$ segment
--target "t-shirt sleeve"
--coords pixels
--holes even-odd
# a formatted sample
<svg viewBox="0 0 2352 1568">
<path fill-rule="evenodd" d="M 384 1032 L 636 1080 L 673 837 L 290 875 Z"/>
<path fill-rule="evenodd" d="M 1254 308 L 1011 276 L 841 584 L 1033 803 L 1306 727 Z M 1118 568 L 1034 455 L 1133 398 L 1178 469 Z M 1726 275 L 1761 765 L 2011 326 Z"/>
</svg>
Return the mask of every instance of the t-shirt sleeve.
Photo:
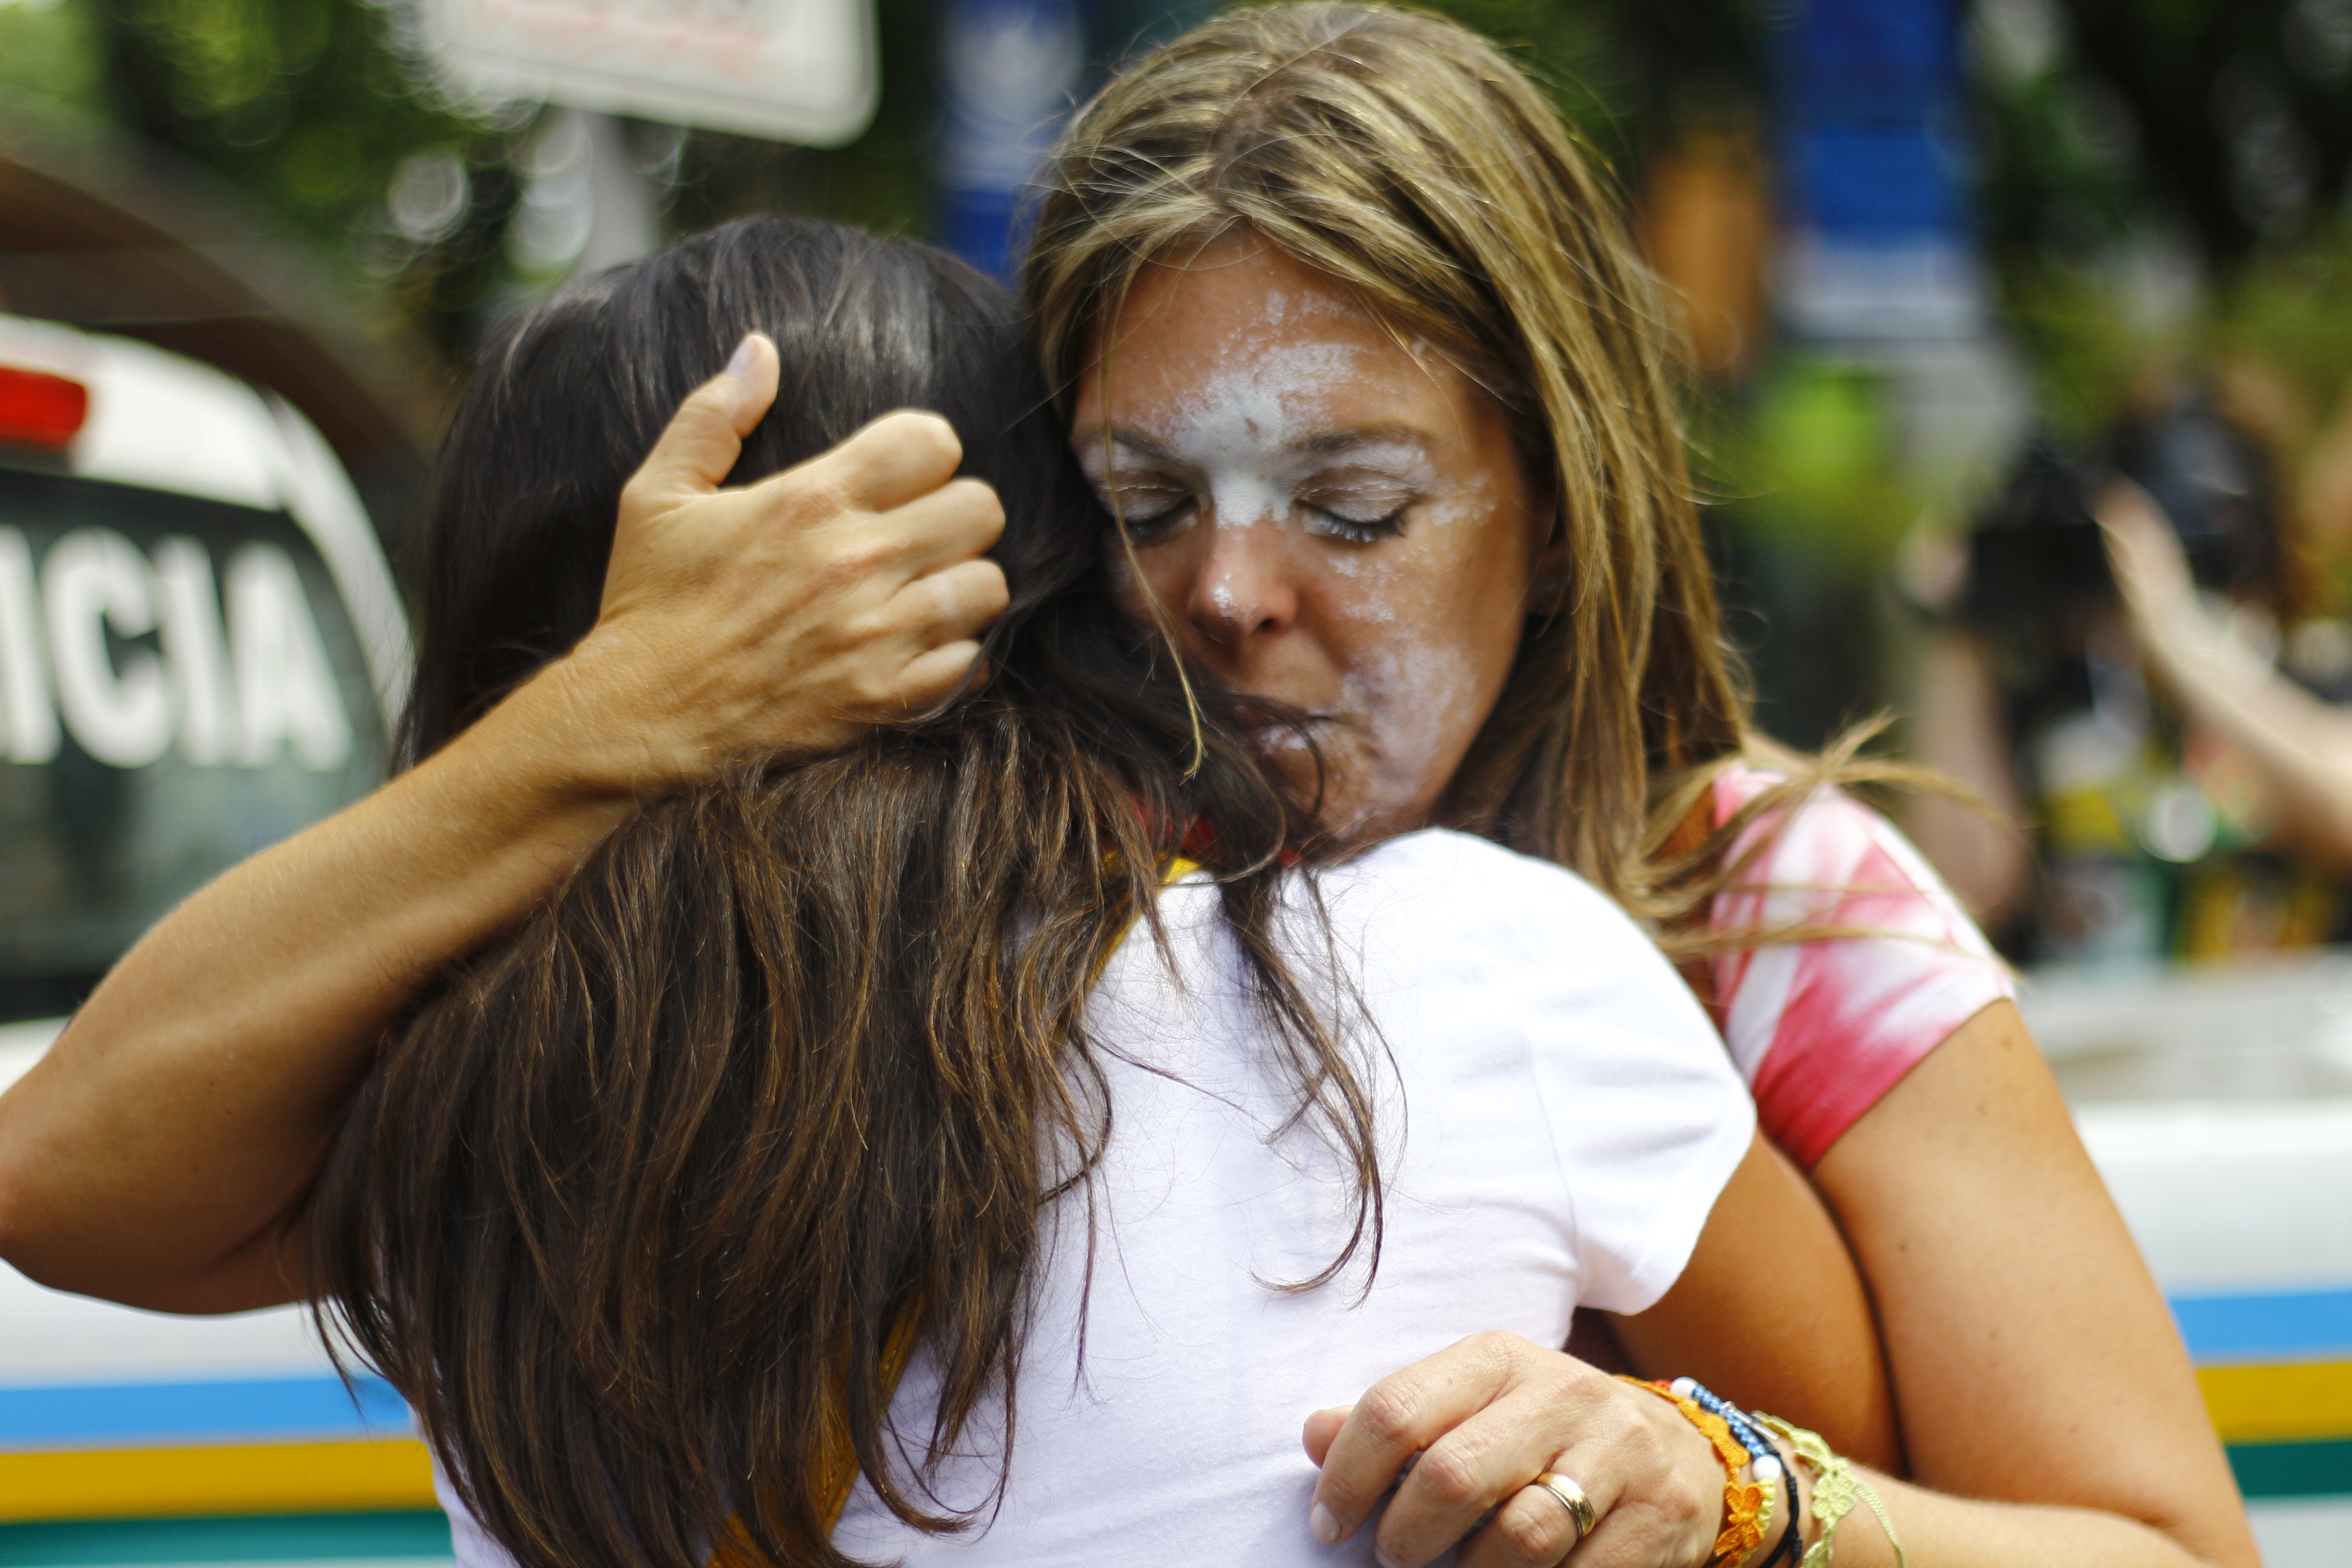
<svg viewBox="0 0 2352 1568">
<path fill-rule="evenodd" d="M 1717 897 L 1709 925 L 1717 933 L 1819 924 L 1849 933 L 1812 942 L 1762 946 L 1722 955 L 1713 967 L 1717 1008 L 1734 1058 L 1751 1087 L 1764 1129 L 1776 1143 L 1808 1168 L 1926 1056 L 1990 1002 L 2014 995 L 2013 978 L 1944 882 L 1885 816 L 1834 791 L 1816 795 L 1799 806 L 1743 886 Z M 1717 811 L 1721 822 L 1773 781 L 1768 774 L 1738 769 L 1717 784 Z M 1768 818 L 1750 832 L 1769 832 L 1779 824 Z"/>
<path fill-rule="evenodd" d="M 1613 902 L 1570 872 L 1457 835 L 1436 836 L 1452 855 L 1450 943 L 1484 954 L 1477 995 L 1464 1002 L 1524 1040 L 1528 1077 L 1545 1119 L 1568 1200 L 1580 1305 L 1633 1313 L 1652 1305 L 1679 1276 L 1720 1193 L 1751 1142 L 1756 1121 L 1752 1103 L 1711 1023 L 1658 949 Z"/>
</svg>

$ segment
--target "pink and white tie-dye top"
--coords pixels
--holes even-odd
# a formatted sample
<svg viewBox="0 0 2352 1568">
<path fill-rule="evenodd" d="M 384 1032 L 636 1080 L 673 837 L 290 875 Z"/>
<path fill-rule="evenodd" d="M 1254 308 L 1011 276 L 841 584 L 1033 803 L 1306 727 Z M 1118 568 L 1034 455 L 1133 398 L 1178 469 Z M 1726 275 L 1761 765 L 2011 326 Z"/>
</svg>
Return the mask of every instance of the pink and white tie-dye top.
<svg viewBox="0 0 2352 1568">
<path fill-rule="evenodd" d="M 2012 976 L 1940 878 L 1885 818 L 1842 794 L 1823 791 L 1799 806 L 1780 838 L 1736 888 L 1717 896 L 1709 913 L 1715 931 L 1824 924 L 1872 934 L 1733 951 L 1710 960 L 1717 1019 L 1757 1102 L 1761 1126 L 1776 1143 L 1808 1168 L 1930 1051 L 1989 1003 L 2015 995 Z M 1772 773 L 1737 766 L 1717 778 L 1713 805 L 1717 827 L 1777 779 Z M 1747 832 L 1742 848 L 1777 820 L 1768 816 Z"/>
</svg>

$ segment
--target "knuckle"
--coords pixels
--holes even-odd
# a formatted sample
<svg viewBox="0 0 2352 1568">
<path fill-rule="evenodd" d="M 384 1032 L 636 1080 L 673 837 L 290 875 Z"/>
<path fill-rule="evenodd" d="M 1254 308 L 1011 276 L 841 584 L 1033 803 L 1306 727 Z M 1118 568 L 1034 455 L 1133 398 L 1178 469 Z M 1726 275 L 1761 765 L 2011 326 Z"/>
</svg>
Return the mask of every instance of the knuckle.
<svg viewBox="0 0 2352 1568">
<path fill-rule="evenodd" d="M 1392 1384 L 1375 1384 L 1357 1404 L 1351 1419 L 1359 1423 L 1366 1435 L 1383 1446 L 1412 1443 L 1419 1401 L 1410 1391 Z"/>
<path fill-rule="evenodd" d="M 1615 1438 L 1614 1447 L 1629 1465 L 1651 1471 L 1670 1468 L 1672 1456 L 1663 1436 L 1654 1426 L 1646 1422 L 1635 1420 Z"/>
<path fill-rule="evenodd" d="M 866 540 L 854 540 L 838 542 L 821 552 L 804 571 L 807 582 L 822 593 L 837 594 L 863 584 L 877 574 L 886 563 L 887 553 Z"/>
<path fill-rule="evenodd" d="M 833 465 L 859 483 L 888 485 L 893 475 L 910 468 L 923 471 L 950 470 L 961 459 L 962 448 L 951 425 L 940 416 L 919 410 L 900 410 L 878 417 L 836 452 L 840 462 Z"/>
<path fill-rule="evenodd" d="M 866 713 L 895 711 L 906 704 L 907 695 L 897 680 L 887 677 L 877 670 L 866 669 L 853 675 L 848 681 L 847 699 L 856 710 Z"/>
<path fill-rule="evenodd" d="M 1465 1505 L 1478 1500 L 1482 1479 L 1475 1458 L 1462 1444 L 1443 1440 L 1424 1452 L 1415 1468 L 1414 1476 L 1434 1500 L 1451 1508 Z"/>
<path fill-rule="evenodd" d="M 765 492 L 772 514 L 787 526 L 804 528 L 860 510 L 852 489 L 838 465 L 822 458 L 773 476 L 756 488 Z"/>
<path fill-rule="evenodd" d="M 863 531 L 854 537 L 840 542 L 830 552 L 840 568 L 854 577 L 862 579 L 875 574 L 896 563 L 901 552 L 894 541 L 869 531 Z"/>
<path fill-rule="evenodd" d="M 1496 1377 L 1507 1377 L 1517 1373 L 1526 1363 L 1531 1343 L 1517 1333 L 1501 1330 L 1489 1330 L 1473 1336 L 1465 1342 L 1465 1348 L 1475 1362 Z"/>
<path fill-rule="evenodd" d="M 1506 1508 L 1495 1521 L 1498 1542 L 1511 1562 L 1548 1565 L 1559 1560 L 1560 1544 L 1551 1522 L 1535 1510 L 1518 1507 Z"/>
<path fill-rule="evenodd" d="M 967 476 L 951 479 L 941 490 L 955 501 L 957 509 L 974 519 L 1001 523 L 1004 516 L 1003 501 L 992 485 L 977 478 Z"/>
<path fill-rule="evenodd" d="M 887 614 L 869 610 L 845 615 L 838 621 L 838 635 L 844 646 L 856 650 L 866 650 L 889 641 L 898 629 Z"/>
</svg>

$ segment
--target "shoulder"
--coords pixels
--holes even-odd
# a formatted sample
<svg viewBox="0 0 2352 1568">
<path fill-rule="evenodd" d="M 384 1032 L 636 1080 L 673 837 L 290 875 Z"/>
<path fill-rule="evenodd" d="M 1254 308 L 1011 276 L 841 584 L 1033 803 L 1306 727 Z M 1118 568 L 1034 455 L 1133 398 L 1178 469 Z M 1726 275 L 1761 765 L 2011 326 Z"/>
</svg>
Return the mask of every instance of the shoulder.
<svg viewBox="0 0 2352 1568">
<path fill-rule="evenodd" d="M 1766 832 L 1777 834 L 1771 857 L 1775 861 L 1790 854 L 1792 846 L 1802 845 L 1812 854 L 1827 853 L 1830 858 L 1855 859 L 1893 846 L 1901 846 L 1907 858 L 1916 858 L 1894 825 L 1881 814 L 1832 786 L 1813 790 L 1792 806 L 1766 812 L 1749 831 L 1750 837 Z M 1788 781 L 1783 774 L 1737 763 L 1717 777 L 1715 788 L 1715 817 L 1719 827 L 1769 790 Z M 1926 880 L 1940 888 L 1940 880 L 1923 865 L 1918 868 Z"/>
<path fill-rule="evenodd" d="M 2014 994 L 2011 974 L 1955 895 L 1891 822 L 1841 792 L 1821 789 L 1785 812 L 1767 813 L 1748 833 L 1778 835 L 1711 906 L 1710 928 L 1734 944 L 1713 960 L 1717 1005 L 1732 1056 L 1751 1084 L 1771 1138 L 1808 1167 L 1916 1063 L 1989 1003 Z M 1717 781 L 1718 824 L 1725 822 L 1779 779 L 1751 769 L 1732 769 Z M 1770 932 L 1826 927 L 1837 933 L 1795 942 L 1772 942 Z"/>
<path fill-rule="evenodd" d="M 1764 813 L 1740 838 L 1741 850 L 1764 838 L 1768 842 L 1746 875 L 1717 899 L 1713 923 L 1717 931 L 1753 924 L 1817 923 L 1847 927 L 1880 938 L 1901 938 L 1943 944 L 1953 956 L 1977 963 L 1993 962 L 1990 944 L 1943 879 L 1886 816 L 1835 788 L 1816 789 L 1790 808 Z M 1715 815 L 1719 826 L 1783 778 L 1777 773 L 1737 764 L 1717 777 Z"/>
</svg>

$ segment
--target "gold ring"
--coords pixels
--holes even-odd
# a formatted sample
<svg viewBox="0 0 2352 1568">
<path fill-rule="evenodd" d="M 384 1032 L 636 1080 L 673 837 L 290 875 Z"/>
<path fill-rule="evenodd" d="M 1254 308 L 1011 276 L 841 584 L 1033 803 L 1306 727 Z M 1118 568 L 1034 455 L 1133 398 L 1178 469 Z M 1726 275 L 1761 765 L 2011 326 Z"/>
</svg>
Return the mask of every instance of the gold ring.
<svg viewBox="0 0 2352 1568">
<path fill-rule="evenodd" d="M 1591 1531 L 1597 1521 L 1597 1511 L 1581 1487 L 1571 1478 L 1556 1472 L 1547 1471 L 1538 1476 L 1531 1485 L 1543 1489 L 1569 1512 L 1575 1530 L 1570 1549 Z"/>
</svg>

